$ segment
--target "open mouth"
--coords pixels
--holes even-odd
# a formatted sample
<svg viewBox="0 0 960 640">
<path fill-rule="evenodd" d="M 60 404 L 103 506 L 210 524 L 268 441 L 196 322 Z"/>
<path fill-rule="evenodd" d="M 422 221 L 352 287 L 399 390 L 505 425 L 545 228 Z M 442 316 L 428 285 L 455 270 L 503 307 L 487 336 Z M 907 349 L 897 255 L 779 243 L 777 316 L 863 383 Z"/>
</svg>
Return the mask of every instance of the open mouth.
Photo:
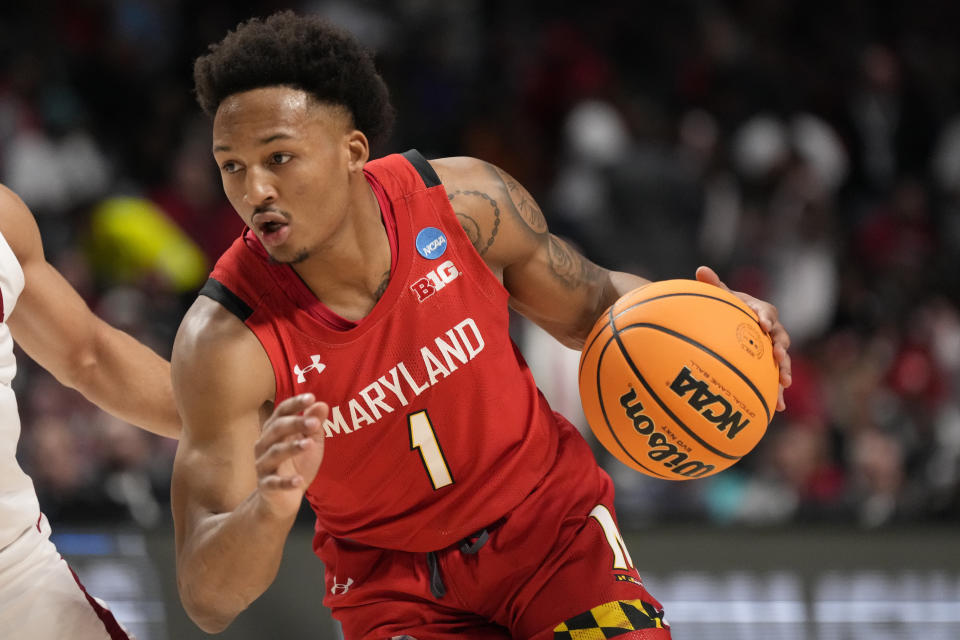
<svg viewBox="0 0 960 640">
<path fill-rule="evenodd" d="M 261 234 L 266 235 L 272 234 L 287 225 L 285 223 L 274 221 L 269 221 L 261 224 L 259 227 Z"/>
<path fill-rule="evenodd" d="M 252 222 L 262 242 L 266 246 L 276 246 L 284 243 L 289 235 L 289 222 L 286 216 L 276 211 L 263 211 L 255 214 Z"/>
</svg>

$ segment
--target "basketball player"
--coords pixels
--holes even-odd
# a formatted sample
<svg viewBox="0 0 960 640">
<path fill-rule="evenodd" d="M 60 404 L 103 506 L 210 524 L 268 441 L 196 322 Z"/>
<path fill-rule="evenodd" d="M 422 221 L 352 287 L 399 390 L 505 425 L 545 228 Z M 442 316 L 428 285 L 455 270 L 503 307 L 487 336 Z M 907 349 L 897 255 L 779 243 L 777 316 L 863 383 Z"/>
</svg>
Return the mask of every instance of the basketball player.
<svg viewBox="0 0 960 640">
<path fill-rule="evenodd" d="M 580 347 L 598 316 L 621 295 L 647 281 L 597 267 L 548 232 L 543 214 L 523 187 L 495 166 L 470 158 L 425 159 L 416 150 L 368 162 L 371 141 L 383 138 L 392 118 L 386 90 L 369 57 L 352 37 L 313 18 L 284 13 L 242 24 L 195 63 L 199 104 L 213 117 L 213 151 L 228 199 L 249 228 L 220 259 L 178 331 L 172 361 L 174 391 L 185 426 L 174 465 L 173 498 L 181 601 L 192 619 L 209 633 L 222 630 L 272 583 L 304 495 L 316 513 L 315 551 L 325 564 L 325 600 L 350 640 L 400 637 L 489 639 L 618 637 L 651 640 L 671 637 L 660 605 L 646 590 L 616 527 L 612 484 L 575 428 L 548 407 L 508 334 L 508 306 L 513 306 L 569 346 Z M 760 315 L 762 326 L 774 337 L 783 385 L 789 384 L 788 338 L 772 306 L 741 295 Z M 701 268 L 698 278 L 721 285 L 713 271 Z"/>
<path fill-rule="evenodd" d="M 16 400 L 11 384 L 16 372 L 14 342 L 62 383 L 81 392 L 88 399 L 119 418 L 161 435 L 177 438 L 180 427 L 169 379 L 169 363 L 132 337 L 97 318 L 67 281 L 46 261 L 36 221 L 21 199 L 7 188 L 0 185 L 0 448 L 0 628 L 3 638 L 35 640 L 59 638 L 90 640 L 128 637 L 103 603 L 88 594 L 49 540 L 50 526 L 40 509 L 31 479 L 22 471 L 15 458 L 20 425 Z"/>
</svg>

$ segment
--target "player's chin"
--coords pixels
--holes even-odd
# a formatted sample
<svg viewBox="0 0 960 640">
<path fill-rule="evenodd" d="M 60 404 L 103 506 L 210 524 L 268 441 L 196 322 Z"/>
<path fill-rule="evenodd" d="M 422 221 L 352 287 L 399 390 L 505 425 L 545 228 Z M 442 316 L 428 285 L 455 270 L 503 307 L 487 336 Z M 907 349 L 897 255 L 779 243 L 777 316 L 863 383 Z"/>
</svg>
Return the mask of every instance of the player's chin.
<svg viewBox="0 0 960 640">
<path fill-rule="evenodd" d="M 305 248 L 296 249 L 290 248 L 279 248 L 268 249 L 267 252 L 271 262 L 278 264 L 294 265 L 303 262 L 309 258 L 311 254 L 309 250 Z"/>
</svg>

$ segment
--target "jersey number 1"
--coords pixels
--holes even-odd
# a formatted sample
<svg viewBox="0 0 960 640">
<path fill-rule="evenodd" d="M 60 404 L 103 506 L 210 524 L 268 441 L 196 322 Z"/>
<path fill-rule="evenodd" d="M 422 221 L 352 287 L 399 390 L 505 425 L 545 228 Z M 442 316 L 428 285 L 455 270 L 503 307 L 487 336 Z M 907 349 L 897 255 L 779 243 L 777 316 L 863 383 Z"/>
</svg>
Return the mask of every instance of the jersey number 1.
<svg viewBox="0 0 960 640">
<path fill-rule="evenodd" d="M 426 410 L 421 411 L 408 415 L 408 425 L 410 434 L 411 450 L 418 449 L 425 469 L 435 490 L 439 489 L 453 483 L 453 479 Z"/>
</svg>

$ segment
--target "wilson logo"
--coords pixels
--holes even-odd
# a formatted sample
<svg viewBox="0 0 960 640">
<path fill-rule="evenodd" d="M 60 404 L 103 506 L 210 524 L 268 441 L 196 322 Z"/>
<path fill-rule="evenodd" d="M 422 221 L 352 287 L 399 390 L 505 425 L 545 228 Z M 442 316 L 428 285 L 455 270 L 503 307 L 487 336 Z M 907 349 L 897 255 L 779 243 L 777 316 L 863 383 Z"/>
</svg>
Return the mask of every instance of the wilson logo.
<svg viewBox="0 0 960 640">
<path fill-rule="evenodd" d="M 750 424 L 750 418 L 744 419 L 743 414 L 739 411 L 734 412 L 733 408 L 729 401 L 721 395 L 712 393 L 707 383 L 694 377 L 688 367 L 684 367 L 670 385 L 670 389 L 679 397 L 683 398 L 689 393 L 688 404 L 710 422 L 714 423 L 719 431 L 726 431 L 726 437 L 732 441 L 737 434 Z"/>
<path fill-rule="evenodd" d="M 447 260 L 418 280 L 413 283 L 410 287 L 413 292 L 418 296 L 418 301 L 422 302 L 449 284 L 461 274 L 451 260 Z"/>
<path fill-rule="evenodd" d="M 675 474 L 691 478 L 695 478 L 710 474 L 716 466 L 693 459 L 686 453 L 682 451 L 662 433 L 656 429 L 653 419 L 643 413 L 644 409 L 634 390 L 630 389 L 627 393 L 623 394 L 619 399 L 627 417 L 633 422 L 634 429 L 640 436 L 646 436 L 649 449 L 646 454 L 650 459 L 660 463 Z"/>
</svg>

